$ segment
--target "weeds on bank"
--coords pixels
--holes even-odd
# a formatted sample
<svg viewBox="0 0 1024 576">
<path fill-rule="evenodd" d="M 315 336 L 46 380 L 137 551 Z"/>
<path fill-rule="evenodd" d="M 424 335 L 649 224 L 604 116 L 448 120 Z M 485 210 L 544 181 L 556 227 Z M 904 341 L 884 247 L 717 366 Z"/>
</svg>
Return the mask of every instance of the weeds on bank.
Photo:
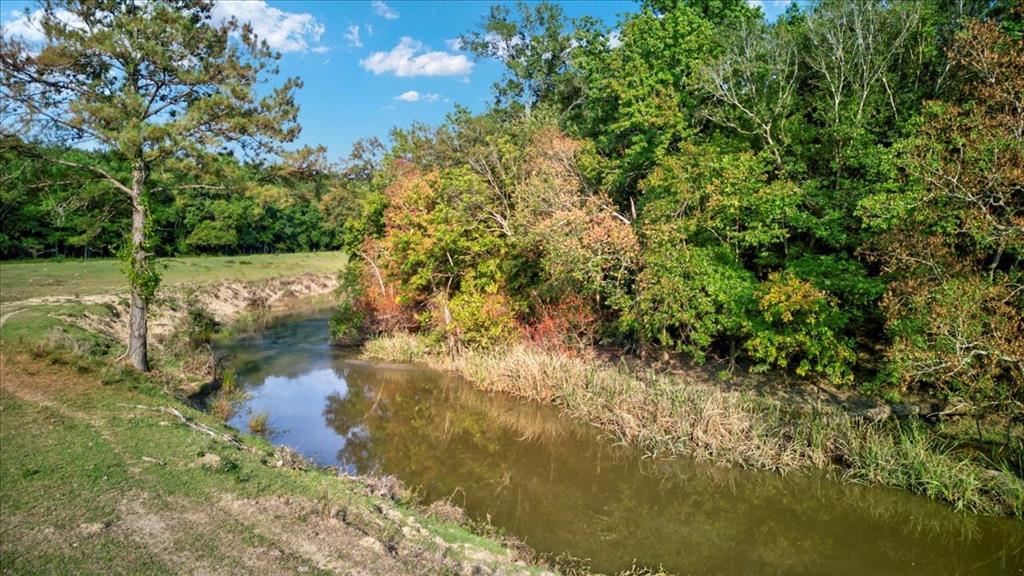
<svg viewBox="0 0 1024 576">
<path fill-rule="evenodd" d="M 387 362 L 414 362 L 423 360 L 430 351 L 430 347 L 424 338 L 408 333 L 396 333 L 389 336 L 370 340 L 364 345 L 363 353 L 368 357 Z"/>
<path fill-rule="evenodd" d="M 808 412 L 786 410 L 777 402 L 650 371 L 634 371 L 593 358 L 565 355 L 521 344 L 490 351 L 467 351 L 451 355 L 436 354 L 417 336 L 402 334 L 369 341 L 364 349 L 365 356 L 390 361 L 419 361 L 462 375 L 484 390 L 502 392 L 558 405 L 569 414 L 592 423 L 621 440 L 657 457 L 687 455 L 703 460 L 781 472 L 810 469 L 828 470 L 849 481 L 903 488 L 951 503 L 957 510 L 1024 517 L 1024 482 L 1003 465 L 1001 470 L 988 470 L 916 420 L 875 422 L 858 420 L 840 408 L 826 407 Z"/>
<path fill-rule="evenodd" d="M 256 412 L 249 417 L 247 424 L 248 428 L 251 433 L 261 436 L 266 436 L 269 434 L 270 430 L 268 423 L 268 414 L 265 412 Z"/>
</svg>

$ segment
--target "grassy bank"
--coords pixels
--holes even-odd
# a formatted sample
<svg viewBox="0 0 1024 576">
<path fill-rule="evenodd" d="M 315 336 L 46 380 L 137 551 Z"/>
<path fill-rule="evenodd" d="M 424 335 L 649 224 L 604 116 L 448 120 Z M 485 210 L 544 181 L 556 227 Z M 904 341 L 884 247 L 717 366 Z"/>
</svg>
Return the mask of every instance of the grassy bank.
<svg viewBox="0 0 1024 576">
<path fill-rule="evenodd" d="M 360 479 L 342 478 L 328 471 L 291 467 L 295 461 L 259 437 L 239 435 L 214 419 L 165 394 L 151 379 L 62 353 L 30 353 L 6 350 L 2 354 L 0 498 L 3 514 L 0 561 L 5 573 L 141 573 L 152 574 L 211 573 L 461 573 L 475 568 L 523 573 L 537 571 L 515 562 L 514 555 L 496 543 L 419 509 L 394 492 L 382 491 Z"/>
<path fill-rule="evenodd" d="M 384 361 L 423 361 L 435 367 L 461 374 L 484 390 L 502 392 L 558 405 L 569 415 L 589 422 L 654 457 L 686 455 L 709 461 L 775 471 L 823 470 L 849 481 L 902 488 L 948 502 L 958 510 L 1024 518 L 1024 482 L 1003 465 L 980 462 L 917 420 L 873 422 L 860 419 L 836 406 L 820 406 L 801 411 L 753 394 L 726 390 L 698 379 L 613 366 L 597 358 L 580 358 L 521 345 L 488 352 L 469 351 L 455 354 L 432 353 L 423 341 L 411 335 L 394 335 L 367 342 L 363 354 Z"/>
<path fill-rule="evenodd" d="M 344 263 L 344 256 L 323 254 L 263 257 L 251 264 L 219 258 L 188 259 L 187 267 L 169 273 L 152 320 L 156 372 L 141 376 L 116 363 L 123 346 L 117 331 L 126 320 L 117 296 L 107 291 L 121 285 L 113 262 L 3 264 L 4 293 L 30 297 L 59 295 L 60 302 L 37 302 L 5 317 L 0 333 L 0 566 L 4 573 L 246 574 L 389 574 L 536 573 L 544 570 L 526 564 L 498 539 L 478 536 L 470 526 L 454 521 L 443 506 L 428 507 L 394 482 L 371 478 L 346 478 L 330 470 L 314 469 L 290 451 L 275 448 L 264 438 L 236 433 L 215 416 L 196 409 L 189 383 L 206 370 L 188 363 L 209 358 L 208 345 L 202 344 L 206 316 L 193 314 L 205 303 L 221 303 L 219 333 L 227 334 L 256 325 L 256 320 L 296 302 L 296 297 L 330 293 L 322 277 L 332 277 Z M 47 285 L 45 295 L 37 287 L 14 284 L 44 277 L 63 278 L 63 288 L 100 296 L 80 299 Z M 83 266 L 110 267 L 93 278 Z M 253 270 L 239 282 L 236 272 Z"/>
<path fill-rule="evenodd" d="M 0 303 L 16 302 L 34 298 L 95 295 L 126 291 L 127 284 L 117 259 L 90 259 L 86 260 L 35 260 L 0 262 Z M 305 273 L 335 273 L 345 265 L 347 257 L 341 252 L 321 252 L 315 253 L 277 254 L 219 257 L 188 257 L 159 259 L 162 270 L 162 283 L 165 288 L 185 283 L 207 283 L 224 280 L 250 281 L 283 276 L 293 276 Z"/>
</svg>

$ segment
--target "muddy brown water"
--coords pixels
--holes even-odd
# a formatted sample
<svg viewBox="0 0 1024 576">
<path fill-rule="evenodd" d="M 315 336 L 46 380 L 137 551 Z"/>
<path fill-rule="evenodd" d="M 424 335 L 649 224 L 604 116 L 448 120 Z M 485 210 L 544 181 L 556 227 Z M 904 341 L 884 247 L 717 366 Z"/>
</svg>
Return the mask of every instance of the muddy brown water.
<svg viewBox="0 0 1024 576">
<path fill-rule="evenodd" d="M 340 466 L 350 473 L 394 474 L 426 500 L 449 499 L 477 519 L 488 521 L 541 552 L 587 559 L 595 571 L 614 572 L 636 566 L 662 569 L 675 574 L 830 574 L 883 575 L 1024 574 L 1024 523 L 1006 518 L 981 517 L 957 513 L 945 505 L 904 491 L 844 484 L 819 475 L 781 475 L 708 465 L 687 460 L 653 461 L 608 440 L 592 428 L 560 416 L 554 408 L 478 391 L 457 377 L 416 366 L 373 364 L 328 345 L 327 318 L 323 313 L 283 319 L 259 334 L 235 340 L 223 349 L 248 395 L 231 422 L 243 431 L 252 412 L 266 411 L 275 443 L 291 446 L 321 465 Z"/>
</svg>

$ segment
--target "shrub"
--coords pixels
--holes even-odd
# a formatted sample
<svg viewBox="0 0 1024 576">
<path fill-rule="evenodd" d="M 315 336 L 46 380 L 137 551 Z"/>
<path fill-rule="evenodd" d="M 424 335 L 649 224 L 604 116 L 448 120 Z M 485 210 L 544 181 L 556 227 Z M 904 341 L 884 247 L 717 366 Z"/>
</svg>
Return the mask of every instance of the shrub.
<svg viewBox="0 0 1024 576">
<path fill-rule="evenodd" d="M 339 303 L 330 320 L 329 328 L 332 339 L 335 343 L 344 346 L 356 345 L 375 329 L 373 320 L 375 316 L 373 303 L 368 296 L 372 286 L 365 282 L 366 264 L 361 262 L 351 262 L 339 274 L 339 285 L 336 291 Z"/>
<path fill-rule="evenodd" d="M 429 345 L 424 337 L 403 332 L 399 332 L 378 337 L 370 340 L 364 345 L 362 353 L 365 357 L 388 362 L 412 362 L 422 360 L 429 351 Z"/>
<path fill-rule="evenodd" d="M 229 421 L 236 411 L 235 405 L 228 395 L 218 394 L 209 405 L 210 412 L 219 419 L 226 422 Z"/>
<path fill-rule="evenodd" d="M 584 348 L 592 344 L 596 338 L 599 320 L 593 306 L 578 295 L 572 295 L 552 304 L 539 304 L 535 313 L 535 318 L 524 329 L 525 336 L 533 343 L 541 347 L 565 351 Z"/>
<path fill-rule="evenodd" d="M 685 352 L 699 362 L 703 362 L 712 345 L 721 340 L 738 338 L 743 334 L 754 304 L 752 295 L 756 280 L 722 247 L 713 248 L 691 247 L 679 244 L 677 235 L 666 231 L 657 231 L 644 252 L 642 270 L 636 281 L 637 300 L 623 320 L 625 330 L 638 331 L 642 340 Z"/>
<path fill-rule="evenodd" d="M 753 334 L 745 345 L 752 358 L 760 362 L 763 369 L 772 366 L 783 368 L 793 367 L 798 376 L 818 374 L 837 384 L 852 382 L 852 364 L 855 356 L 850 343 L 842 334 L 846 318 L 839 312 L 834 298 L 789 272 L 778 272 L 770 275 L 768 280 L 758 291 L 757 296 L 762 318 L 752 324 Z"/>
<path fill-rule="evenodd" d="M 451 343 L 459 346 L 480 347 L 489 347 L 513 341 L 520 333 L 511 301 L 503 293 L 482 293 L 475 291 L 464 291 L 457 294 L 447 305 L 452 320 L 445 325 L 446 335 Z"/>
<path fill-rule="evenodd" d="M 887 330 L 892 339 L 887 355 L 890 378 L 899 386 L 929 389 L 943 396 L 960 396 L 976 402 L 992 402 L 1007 411 L 1024 403 L 1024 317 L 1014 305 L 1011 287 L 974 275 L 929 283 L 926 290 L 908 281 L 896 282 L 883 301 L 883 308 L 888 315 Z"/>
</svg>

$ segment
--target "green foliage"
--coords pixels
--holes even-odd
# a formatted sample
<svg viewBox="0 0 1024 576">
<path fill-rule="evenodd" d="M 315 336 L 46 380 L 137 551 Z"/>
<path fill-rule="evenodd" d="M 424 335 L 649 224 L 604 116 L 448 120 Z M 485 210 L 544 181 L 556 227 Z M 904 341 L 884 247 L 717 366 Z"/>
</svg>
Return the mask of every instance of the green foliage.
<svg viewBox="0 0 1024 576">
<path fill-rule="evenodd" d="M 515 310 L 507 297 L 500 293 L 484 293 L 474 290 L 462 290 L 446 304 L 451 316 L 451 322 L 446 328 L 448 335 L 461 345 L 484 348 L 511 342 L 519 335 L 519 326 L 516 320 Z"/>
<path fill-rule="evenodd" d="M 151 258 L 135 258 L 136 250 L 126 241 L 118 252 L 118 258 L 121 263 L 121 268 L 129 283 L 146 302 L 153 299 L 161 280 L 161 275 L 158 262 Z"/>
<path fill-rule="evenodd" d="M 345 346 L 357 344 L 365 337 L 369 323 L 369 319 L 366 311 L 361 304 L 361 300 L 365 297 L 365 290 L 361 283 L 361 277 L 364 272 L 362 264 L 358 262 L 352 262 L 339 273 L 339 286 L 337 291 L 339 304 L 329 322 L 329 328 L 333 343 Z"/>
<path fill-rule="evenodd" d="M 462 37 L 475 55 L 503 59 L 507 72 L 493 109 L 476 116 L 461 108 L 436 130 L 419 124 L 394 133 L 395 144 L 356 198 L 373 209 L 347 209 L 354 228 L 364 231 L 363 249 L 382 272 L 362 279 L 379 294 L 378 308 L 406 307 L 422 327 L 455 343 L 484 347 L 506 342 L 518 331 L 546 342 L 561 341 L 548 333 L 567 328 L 566 311 L 598 322 L 592 333 L 615 337 L 625 345 L 661 346 L 684 352 L 695 361 L 726 355 L 751 361 L 758 370 L 777 369 L 842 385 L 881 371 L 879 394 L 897 394 L 905 387 L 986 398 L 1007 407 L 1017 396 L 1019 324 L 1020 210 L 1014 191 L 1020 163 L 1019 112 L 1019 79 L 1018 49 L 993 26 L 957 37 L 948 25 L 974 27 L 963 13 L 922 2 L 825 1 L 768 23 L 744 2 L 726 0 L 646 2 L 610 32 L 588 21 L 569 22 L 553 4 L 495 8 L 476 31 Z M 947 353 L 965 338 L 979 345 L 965 358 Z M 957 102 L 972 91 L 985 95 L 977 102 Z M 966 72 L 955 81 L 946 74 L 953 67 Z"/>
<path fill-rule="evenodd" d="M 808 255 L 797 258 L 791 258 L 786 265 L 786 269 L 802 280 L 808 281 L 816 288 L 835 298 L 840 313 L 846 316 L 851 326 L 861 330 L 871 329 L 879 320 L 878 302 L 886 289 L 886 283 L 878 277 L 872 275 L 864 264 L 841 253 L 825 255 Z"/>
<path fill-rule="evenodd" d="M 186 302 L 186 315 L 184 335 L 189 345 L 194 349 L 211 344 L 220 327 L 216 320 L 197 300 L 194 296 L 188 295 Z M 222 386 L 229 386 L 229 376 L 233 383 L 234 372 L 229 372 L 225 377 Z"/>
<path fill-rule="evenodd" d="M 7 135 L 0 140 L 0 173 L 4 174 L 0 194 L 0 257 L 78 256 L 108 256 L 114 254 L 122 242 L 129 215 L 116 190 L 105 183 L 60 164 L 46 161 L 37 154 L 25 154 L 21 141 Z M 123 173 L 124 166 L 105 155 L 73 149 L 64 148 L 51 151 L 75 162 L 95 162 L 111 173 Z"/>
<path fill-rule="evenodd" d="M 622 325 L 628 331 L 636 331 L 643 340 L 687 352 L 695 361 L 702 362 L 715 343 L 734 342 L 745 334 L 754 303 L 752 294 L 757 280 L 723 247 L 693 247 L 681 245 L 679 233 L 652 231 L 652 235 L 643 253 L 643 269 L 637 277 L 635 305 L 622 318 Z"/>
<path fill-rule="evenodd" d="M 759 321 L 753 323 L 751 338 L 747 341 L 746 346 L 752 358 L 762 363 L 762 367 L 792 367 L 797 376 L 822 375 L 835 384 L 852 383 L 851 365 L 855 357 L 850 343 L 842 334 L 847 318 L 840 312 L 834 298 L 790 273 L 773 273 L 755 295 L 762 315 Z"/>
<path fill-rule="evenodd" d="M 1019 305 L 1014 306 L 1014 296 L 1002 282 L 992 282 L 982 276 L 949 278 L 937 284 L 929 284 L 927 291 L 907 290 L 898 301 L 891 297 L 883 304 L 888 316 L 886 330 L 892 340 L 888 354 L 888 372 L 897 385 L 928 383 L 935 392 L 947 397 L 957 396 L 1000 406 L 1014 405 L 1024 400 L 1024 391 L 1021 384 L 1024 378 L 1024 366 L 1018 361 L 1024 351 L 1024 322 Z"/>
<path fill-rule="evenodd" d="M 580 77 L 577 81 L 585 86 L 579 102 L 566 111 L 567 122 L 574 132 L 592 139 L 605 160 L 602 181 L 614 199 L 625 206 L 638 182 L 656 165 L 658 158 L 673 151 L 680 142 L 692 133 L 691 115 L 697 104 L 696 95 L 685 89 L 700 66 L 714 51 L 714 26 L 700 15 L 698 11 L 683 2 L 658 12 L 647 9 L 625 20 L 620 27 L 618 36 L 621 46 L 614 48 L 585 45 L 576 52 L 573 63 Z"/>
<path fill-rule="evenodd" d="M 150 177 L 158 185 L 150 192 L 147 206 L 151 220 L 148 250 L 158 256 L 198 254 L 241 254 L 327 250 L 358 246 L 362 238 L 378 229 L 384 205 L 383 197 L 375 193 L 357 194 L 352 192 L 358 185 L 337 174 L 322 176 L 299 173 L 282 174 L 283 165 L 259 166 L 224 157 L 211 174 L 193 174 L 187 171 L 166 171 Z M 45 156 L 58 154 L 77 162 L 98 166 L 110 173 L 124 172 L 124 166 L 106 154 L 85 151 L 49 149 L 22 142 L 8 145 L 0 143 L 0 170 L 11 176 L 0 194 L 0 214 L 4 222 L 0 237 L 0 257 L 15 258 L 53 256 L 100 257 L 116 255 L 130 226 L 130 210 L 115 187 L 77 169 L 45 160 Z M 338 211 L 347 202 L 356 208 L 348 213 Z"/>
<path fill-rule="evenodd" d="M 500 58 L 505 64 L 505 75 L 502 81 L 495 84 L 494 91 L 498 103 L 504 105 L 524 106 L 528 109 L 553 96 L 565 86 L 568 69 L 567 55 L 573 46 L 573 39 L 566 29 L 568 23 L 561 6 L 550 2 L 528 3 L 520 0 L 513 8 L 503 4 L 492 5 L 489 14 L 481 23 L 480 30 L 464 35 L 460 39 L 464 48 L 479 56 Z"/>
</svg>

